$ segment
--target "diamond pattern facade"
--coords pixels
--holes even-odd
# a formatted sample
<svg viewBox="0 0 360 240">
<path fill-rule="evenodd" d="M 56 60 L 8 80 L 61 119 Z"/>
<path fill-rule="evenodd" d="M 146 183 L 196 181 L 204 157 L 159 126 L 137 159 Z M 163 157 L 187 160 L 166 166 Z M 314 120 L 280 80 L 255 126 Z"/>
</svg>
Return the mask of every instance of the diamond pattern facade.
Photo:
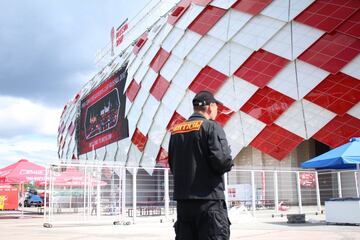
<svg viewBox="0 0 360 240">
<path fill-rule="evenodd" d="M 287 110 L 294 101 L 294 100 L 266 86 L 266 87 L 260 89 L 241 107 L 241 111 L 242 111 L 267 124 L 271 124 L 283 113 Z"/>
<path fill-rule="evenodd" d="M 360 101 L 360 81 L 347 75 L 342 73 L 339 73 L 335 75 L 330 75 L 317 86 L 309 93 L 304 98 L 308 100 L 327 109 L 340 115 L 344 114 Z"/>
<path fill-rule="evenodd" d="M 250 145 L 258 149 L 263 152 L 264 152 L 277 159 L 281 159 L 285 157 L 292 150 L 304 139 L 274 124 L 263 129 L 251 143 Z"/>
<path fill-rule="evenodd" d="M 218 122 L 223 126 L 235 158 L 244 147 L 250 146 L 277 160 L 285 159 L 302 141 L 312 138 L 334 148 L 360 134 L 360 0 L 304 0 L 300 1 L 268 0 L 226 0 L 206 1 L 183 0 L 166 15 L 162 17 L 146 31 L 127 36 L 133 41 L 85 85 L 73 99 L 67 103 L 61 116 L 58 132 L 58 152 L 61 159 L 94 159 L 117 162 L 127 166 L 142 166 L 151 175 L 150 169 L 156 165 L 167 167 L 167 151 L 171 128 L 176 124 L 186 120 L 192 113 L 192 98 L 201 90 L 210 90 L 225 106 L 219 106 Z M 112 76 L 125 62 L 127 66 L 127 77 L 124 90 L 126 102 L 125 113 L 129 126 L 129 137 L 78 156 L 78 148 L 76 140 L 77 128 L 81 127 L 77 118 L 82 99 L 97 88 L 105 80 Z"/>
<path fill-rule="evenodd" d="M 299 59 L 309 63 L 330 72 L 334 74 L 338 73 L 341 69 L 343 67 L 354 59 L 360 52 L 360 39 L 354 38 L 353 37 L 336 32 L 329 33 L 331 34 L 326 34 L 300 56 Z"/>
<path fill-rule="evenodd" d="M 298 21 L 313 27 L 329 32 L 333 31 L 336 27 L 345 21 L 350 16 L 358 10 L 359 6 L 359 2 L 355 0 L 317 0 L 307 9 L 300 14 L 296 19 Z"/>
<path fill-rule="evenodd" d="M 247 61 L 233 74 L 261 88 L 265 86 L 289 61 L 278 56 L 263 50 L 259 50 L 249 57 Z"/>
<path fill-rule="evenodd" d="M 238 0 L 232 7 L 237 10 L 240 11 L 246 12 L 253 15 L 256 15 L 262 11 L 267 5 L 271 3 L 271 0 Z"/>
</svg>

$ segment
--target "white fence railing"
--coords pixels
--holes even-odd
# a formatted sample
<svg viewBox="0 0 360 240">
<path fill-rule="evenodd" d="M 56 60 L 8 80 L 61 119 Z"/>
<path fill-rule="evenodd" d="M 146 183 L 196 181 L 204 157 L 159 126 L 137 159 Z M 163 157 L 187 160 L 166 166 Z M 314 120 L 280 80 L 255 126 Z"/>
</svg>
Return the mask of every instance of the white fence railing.
<svg viewBox="0 0 360 240">
<path fill-rule="evenodd" d="M 111 222 L 115 224 L 124 224 L 135 223 L 138 217 L 151 216 L 160 216 L 162 220 L 175 218 L 176 204 L 173 200 L 173 178 L 168 168 L 132 168 L 114 165 L 84 164 L 59 164 L 50 166 L 47 174 L 44 217 L 44 226 L 50 227 L 54 224 L 69 224 Z M 359 191 L 356 182 L 356 171 L 330 172 L 292 171 L 251 170 L 234 169 L 225 176 L 228 207 L 243 206 L 255 216 L 260 215 L 270 215 L 274 216 L 292 213 L 312 213 L 317 214 L 321 213 L 326 199 L 334 197 L 359 197 Z"/>
</svg>

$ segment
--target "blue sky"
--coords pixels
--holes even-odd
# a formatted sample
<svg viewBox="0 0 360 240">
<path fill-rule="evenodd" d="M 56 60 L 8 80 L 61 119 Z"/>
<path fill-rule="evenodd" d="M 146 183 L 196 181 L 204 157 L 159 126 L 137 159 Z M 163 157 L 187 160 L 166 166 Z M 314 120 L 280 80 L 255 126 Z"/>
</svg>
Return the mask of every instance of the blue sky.
<svg viewBox="0 0 360 240">
<path fill-rule="evenodd" d="M 150 0 L 137 0 L 133 1 L 119 0 L 63 0 L 59 1 L 53 0 L 0 0 L 0 7 L 1 11 L 0 18 L 0 168 L 22 158 L 26 158 L 37 163 L 44 163 L 57 158 L 56 136 L 60 115 L 63 107 L 97 71 L 100 67 L 95 65 L 95 55 L 97 51 L 107 45 L 110 41 L 110 31 L 113 26 L 117 27 L 127 18 L 131 19 Z"/>
</svg>

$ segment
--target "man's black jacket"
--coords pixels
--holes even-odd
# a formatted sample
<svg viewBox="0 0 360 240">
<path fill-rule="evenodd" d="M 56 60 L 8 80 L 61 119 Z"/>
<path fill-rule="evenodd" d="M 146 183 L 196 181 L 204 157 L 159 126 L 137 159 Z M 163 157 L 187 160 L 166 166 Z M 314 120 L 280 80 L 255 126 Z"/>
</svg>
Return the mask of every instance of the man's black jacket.
<svg viewBox="0 0 360 240">
<path fill-rule="evenodd" d="M 221 127 L 217 122 L 211 120 L 207 120 L 204 116 L 198 113 L 194 113 L 186 122 L 179 124 L 172 129 L 172 133 L 169 145 L 169 165 L 174 177 L 175 184 L 174 189 L 174 197 L 176 200 L 195 199 L 224 199 L 224 187 L 223 174 L 231 170 L 233 163 L 225 133 Z"/>
</svg>

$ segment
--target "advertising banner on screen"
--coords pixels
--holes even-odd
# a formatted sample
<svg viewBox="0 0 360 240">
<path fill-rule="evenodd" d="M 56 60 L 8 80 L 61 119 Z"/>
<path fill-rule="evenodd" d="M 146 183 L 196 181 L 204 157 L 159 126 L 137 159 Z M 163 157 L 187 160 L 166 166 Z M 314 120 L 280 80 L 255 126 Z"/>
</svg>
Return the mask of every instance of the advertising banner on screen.
<svg viewBox="0 0 360 240">
<path fill-rule="evenodd" d="M 119 71 L 106 80 L 81 101 L 80 126 L 77 137 L 79 155 L 99 148 L 114 142 L 125 138 L 129 136 L 128 129 L 128 121 L 125 117 L 125 111 L 126 97 L 124 93 L 124 88 L 127 75 L 126 68 L 122 67 Z"/>
</svg>

